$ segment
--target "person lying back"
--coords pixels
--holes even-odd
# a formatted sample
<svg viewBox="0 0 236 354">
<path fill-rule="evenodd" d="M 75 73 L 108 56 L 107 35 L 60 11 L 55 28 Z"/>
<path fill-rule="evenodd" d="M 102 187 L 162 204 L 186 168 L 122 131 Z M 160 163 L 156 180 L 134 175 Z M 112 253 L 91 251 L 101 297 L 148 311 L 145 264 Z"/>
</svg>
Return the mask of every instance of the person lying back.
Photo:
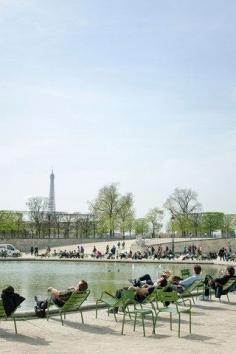
<svg viewBox="0 0 236 354">
<path fill-rule="evenodd" d="M 86 281 L 85 280 L 81 280 L 76 286 L 73 286 L 64 291 L 57 290 L 56 288 L 50 287 L 48 288 L 48 292 L 51 296 L 51 301 L 52 299 L 53 303 L 59 307 L 63 307 L 66 301 L 70 298 L 73 293 L 77 293 L 86 291 L 88 289 L 88 285 Z M 48 300 L 46 300 L 40 301 L 35 295 L 35 300 L 37 304 L 38 307 L 42 309 L 46 309 L 48 304 Z"/>
</svg>

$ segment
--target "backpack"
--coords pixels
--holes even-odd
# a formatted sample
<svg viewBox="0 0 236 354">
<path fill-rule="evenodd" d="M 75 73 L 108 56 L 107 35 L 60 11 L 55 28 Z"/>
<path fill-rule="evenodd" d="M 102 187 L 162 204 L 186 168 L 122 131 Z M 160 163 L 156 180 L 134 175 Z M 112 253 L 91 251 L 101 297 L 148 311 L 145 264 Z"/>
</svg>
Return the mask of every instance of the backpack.
<svg viewBox="0 0 236 354">
<path fill-rule="evenodd" d="M 39 318 L 45 318 L 46 316 L 46 310 L 44 308 L 40 308 L 37 304 L 34 308 L 36 316 Z"/>
</svg>

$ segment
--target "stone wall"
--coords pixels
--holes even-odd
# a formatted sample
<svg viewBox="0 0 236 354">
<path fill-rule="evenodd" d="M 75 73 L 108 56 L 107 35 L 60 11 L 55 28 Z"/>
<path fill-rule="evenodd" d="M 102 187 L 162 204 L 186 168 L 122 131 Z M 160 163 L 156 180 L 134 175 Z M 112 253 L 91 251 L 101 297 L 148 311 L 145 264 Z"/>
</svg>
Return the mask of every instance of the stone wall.
<svg viewBox="0 0 236 354">
<path fill-rule="evenodd" d="M 188 247 L 188 246 L 193 244 L 198 247 L 199 245 L 201 248 L 203 253 L 214 252 L 218 252 L 219 249 L 223 247 L 227 248 L 231 247 L 232 251 L 236 253 L 236 238 L 220 238 L 218 239 L 195 240 L 189 241 L 176 241 L 174 244 L 175 248 L 175 252 L 180 253 L 178 252 L 183 252 L 184 246 Z M 134 244 L 132 247 L 132 251 L 134 252 L 138 250 L 144 250 L 149 247 L 144 244 L 145 245 L 139 246 Z M 167 242 L 165 243 L 161 243 L 161 245 L 164 250 L 166 246 L 168 246 L 170 250 L 172 248 L 172 244 L 171 242 Z M 157 250 L 159 245 L 154 243 L 153 247 Z"/>
<path fill-rule="evenodd" d="M 84 242 L 90 242 L 99 241 L 98 239 L 94 240 L 90 240 L 72 239 L 61 239 L 63 238 L 55 239 L 11 239 L 7 238 L 9 239 L 2 239 L 0 240 L 0 244 L 11 244 L 13 245 L 22 252 L 30 252 L 30 248 L 31 246 L 35 247 L 35 246 L 39 247 L 39 250 L 45 249 L 49 246 L 51 248 L 61 246 L 74 245 Z"/>
</svg>

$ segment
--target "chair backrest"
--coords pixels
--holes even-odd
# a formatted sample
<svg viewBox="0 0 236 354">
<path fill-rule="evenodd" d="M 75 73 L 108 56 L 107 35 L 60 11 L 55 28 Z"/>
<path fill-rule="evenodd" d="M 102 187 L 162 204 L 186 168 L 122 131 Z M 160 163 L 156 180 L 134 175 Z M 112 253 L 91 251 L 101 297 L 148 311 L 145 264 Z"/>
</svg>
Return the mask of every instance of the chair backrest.
<svg viewBox="0 0 236 354">
<path fill-rule="evenodd" d="M 156 300 L 157 293 L 158 291 L 162 291 L 162 289 L 157 289 L 157 288 L 153 290 L 150 294 L 146 296 L 142 302 L 142 304 L 147 304 L 152 302 Z"/>
<path fill-rule="evenodd" d="M 230 290 L 231 287 L 233 287 L 233 285 L 236 285 L 236 278 L 231 278 L 231 280 L 230 278 L 224 286 L 223 284 L 222 291 L 225 291 Z"/>
<path fill-rule="evenodd" d="M 105 292 L 102 292 L 100 299 L 102 301 L 106 303 L 111 305 L 115 304 L 118 300 L 116 297 L 108 292 L 104 291 Z"/>
<path fill-rule="evenodd" d="M 127 303 L 134 300 L 135 299 L 136 291 L 133 289 L 123 289 L 121 292 L 121 300 L 123 303 Z"/>
<path fill-rule="evenodd" d="M 187 291 L 190 292 L 198 288 L 200 288 L 204 287 L 204 285 L 203 281 L 198 279 L 199 280 L 195 280 L 193 283 L 186 287 Z"/>
<path fill-rule="evenodd" d="M 191 273 L 190 275 L 190 270 L 188 269 L 182 269 L 180 270 L 181 274 L 181 277 L 185 279 L 185 278 L 190 277 Z"/>
<path fill-rule="evenodd" d="M 0 300 L 0 318 L 6 317 L 5 308 L 4 310 L 3 302 L 4 301 Z"/>
<path fill-rule="evenodd" d="M 83 302 L 87 299 L 90 293 L 90 291 L 88 290 L 85 291 L 76 293 L 76 292 L 72 294 L 68 300 L 67 300 L 62 308 L 64 310 L 69 311 L 78 310 L 81 306 Z"/>
<path fill-rule="evenodd" d="M 161 292 L 157 292 L 156 295 L 157 301 L 162 302 L 176 302 L 179 298 L 178 294 L 176 294 L 178 293 L 174 291 L 170 292 L 166 292 L 162 291 Z"/>
</svg>

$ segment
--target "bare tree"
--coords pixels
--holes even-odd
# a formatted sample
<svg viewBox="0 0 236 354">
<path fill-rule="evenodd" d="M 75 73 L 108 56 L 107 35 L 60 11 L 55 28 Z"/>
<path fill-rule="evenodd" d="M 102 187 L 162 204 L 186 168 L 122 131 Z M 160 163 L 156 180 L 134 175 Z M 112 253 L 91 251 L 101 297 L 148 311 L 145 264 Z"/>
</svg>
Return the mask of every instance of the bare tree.
<svg viewBox="0 0 236 354">
<path fill-rule="evenodd" d="M 201 210 L 201 205 L 197 199 L 197 193 L 189 189 L 180 189 L 176 188 L 172 194 L 169 197 L 164 204 L 164 206 L 170 213 L 172 218 L 178 226 L 181 231 L 184 237 L 188 229 L 190 224 L 189 220 L 190 214 L 198 212 Z"/>
<path fill-rule="evenodd" d="M 41 235 L 42 227 L 46 217 L 46 213 L 48 208 L 48 198 L 40 197 L 30 197 L 26 203 L 27 207 L 29 208 L 29 212 L 30 220 L 33 221 L 35 228 L 35 232 L 38 237 L 42 236 Z"/>
</svg>

